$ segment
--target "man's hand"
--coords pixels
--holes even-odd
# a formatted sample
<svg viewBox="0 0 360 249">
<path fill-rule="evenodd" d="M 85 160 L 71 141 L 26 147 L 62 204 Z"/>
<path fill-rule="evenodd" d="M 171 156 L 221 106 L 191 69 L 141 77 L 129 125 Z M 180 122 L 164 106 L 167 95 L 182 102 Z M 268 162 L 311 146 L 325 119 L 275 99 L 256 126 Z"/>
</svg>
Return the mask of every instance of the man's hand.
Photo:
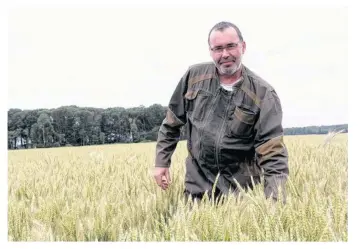
<svg viewBox="0 0 360 249">
<path fill-rule="evenodd" d="M 166 190 L 169 186 L 171 183 L 169 168 L 159 167 L 155 167 L 154 172 L 154 177 L 157 184 L 160 187 L 164 190 Z"/>
</svg>

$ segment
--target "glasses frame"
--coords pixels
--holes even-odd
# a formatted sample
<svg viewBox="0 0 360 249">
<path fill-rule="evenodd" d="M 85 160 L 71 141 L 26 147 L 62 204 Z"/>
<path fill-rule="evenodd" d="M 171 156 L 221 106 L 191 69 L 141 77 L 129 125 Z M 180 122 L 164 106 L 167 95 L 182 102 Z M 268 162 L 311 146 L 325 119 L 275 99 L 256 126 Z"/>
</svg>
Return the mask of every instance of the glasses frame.
<svg viewBox="0 0 360 249">
<path fill-rule="evenodd" d="M 225 49 L 229 52 L 230 51 L 232 51 L 236 49 L 240 43 L 241 43 L 243 42 L 239 41 L 235 43 L 230 43 L 225 46 L 226 47 L 220 46 L 219 46 L 212 48 L 210 46 L 210 50 L 215 53 L 219 54 L 223 53 Z"/>
</svg>

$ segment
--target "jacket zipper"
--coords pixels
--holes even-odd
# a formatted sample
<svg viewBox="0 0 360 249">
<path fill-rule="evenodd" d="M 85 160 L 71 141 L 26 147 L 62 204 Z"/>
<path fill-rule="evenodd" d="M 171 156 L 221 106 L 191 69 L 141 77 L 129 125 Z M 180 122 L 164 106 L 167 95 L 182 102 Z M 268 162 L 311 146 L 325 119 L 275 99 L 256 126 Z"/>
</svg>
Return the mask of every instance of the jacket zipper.
<svg viewBox="0 0 360 249">
<path fill-rule="evenodd" d="M 219 161 L 219 156 L 220 140 L 222 136 L 223 131 L 225 122 L 227 122 L 226 116 L 227 118 L 228 114 L 228 113 L 230 105 L 231 102 L 234 94 L 234 90 L 231 94 L 230 98 L 228 102 L 225 114 L 225 117 L 222 123 L 219 133 L 217 141 L 215 145 L 215 154 L 216 164 L 218 168 L 219 173 L 220 172 Z"/>
</svg>

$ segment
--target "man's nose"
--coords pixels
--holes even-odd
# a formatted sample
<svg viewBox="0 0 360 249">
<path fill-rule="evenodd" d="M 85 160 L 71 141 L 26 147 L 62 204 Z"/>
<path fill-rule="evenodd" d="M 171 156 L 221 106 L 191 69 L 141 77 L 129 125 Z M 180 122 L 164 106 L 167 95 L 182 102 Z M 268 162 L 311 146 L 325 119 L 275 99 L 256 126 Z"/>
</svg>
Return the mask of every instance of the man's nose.
<svg viewBox="0 0 360 249">
<path fill-rule="evenodd" d="M 229 57 L 230 54 L 228 53 L 227 49 L 223 49 L 222 53 L 222 57 L 226 57 L 224 58 Z"/>
</svg>

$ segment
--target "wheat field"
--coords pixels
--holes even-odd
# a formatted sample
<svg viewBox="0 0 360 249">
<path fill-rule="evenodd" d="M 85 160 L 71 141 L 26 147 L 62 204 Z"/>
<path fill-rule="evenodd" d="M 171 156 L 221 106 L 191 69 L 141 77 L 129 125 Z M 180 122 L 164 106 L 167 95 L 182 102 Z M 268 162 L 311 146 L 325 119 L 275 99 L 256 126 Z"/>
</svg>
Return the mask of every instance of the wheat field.
<svg viewBox="0 0 360 249">
<path fill-rule="evenodd" d="M 183 201 L 184 176 L 185 172 L 184 161 L 187 154 L 185 141 L 179 143 L 172 159 L 171 174 L 173 182 L 169 190 L 163 191 L 156 185 L 152 177 L 152 170 L 155 154 L 155 143 L 128 144 L 8 151 L 8 241 L 15 241 L 347 241 L 348 237 L 347 227 L 348 189 L 347 181 L 348 171 L 347 134 L 338 134 L 324 147 L 325 135 L 294 136 L 284 137 L 289 151 L 289 162 L 290 174 L 287 186 L 287 202 L 284 206 L 281 202 L 275 204 L 265 199 L 262 185 L 258 185 L 254 190 L 244 193 L 240 197 L 231 195 L 225 198 L 223 205 L 215 205 L 207 199 L 190 206 Z"/>
</svg>

